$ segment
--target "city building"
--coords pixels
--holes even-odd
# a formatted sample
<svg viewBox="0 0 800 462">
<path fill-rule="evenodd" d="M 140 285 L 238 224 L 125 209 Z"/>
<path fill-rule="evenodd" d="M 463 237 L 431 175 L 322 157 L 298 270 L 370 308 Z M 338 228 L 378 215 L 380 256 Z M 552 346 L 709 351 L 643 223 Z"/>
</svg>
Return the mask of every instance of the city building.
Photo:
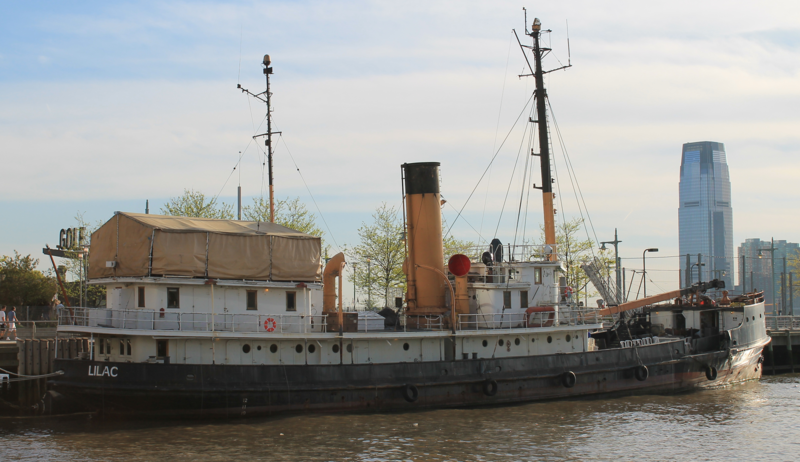
<svg viewBox="0 0 800 462">
<path fill-rule="evenodd" d="M 800 284 L 800 274 L 795 274 L 792 262 L 800 256 L 800 245 L 782 240 L 762 240 L 757 238 L 747 239 L 738 248 L 738 262 L 739 284 L 735 287 L 735 292 L 761 290 L 765 291 L 765 312 L 793 315 L 793 305 L 797 304 L 794 295 L 800 293 L 797 289 Z M 774 262 L 772 258 L 774 244 Z"/>
<path fill-rule="evenodd" d="M 733 273 L 735 266 L 733 248 L 733 228 L 730 179 L 725 150 L 723 143 L 704 141 L 684 144 L 681 161 L 679 191 L 679 251 L 682 258 L 681 265 L 681 286 L 685 287 L 697 282 L 718 279 L 724 280 L 727 287 L 733 287 Z"/>
</svg>

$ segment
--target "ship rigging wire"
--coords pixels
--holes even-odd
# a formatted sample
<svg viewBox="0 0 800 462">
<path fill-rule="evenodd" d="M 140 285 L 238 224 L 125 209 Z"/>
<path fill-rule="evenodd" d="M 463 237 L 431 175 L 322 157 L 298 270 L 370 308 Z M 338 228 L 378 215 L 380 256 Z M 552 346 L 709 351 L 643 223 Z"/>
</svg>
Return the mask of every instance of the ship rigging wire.
<svg viewBox="0 0 800 462">
<path fill-rule="evenodd" d="M 477 188 L 487 173 L 511 134 L 522 116 L 533 99 L 533 93 L 526 103 L 519 114 L 514 123 L 495 153 L 467 199 L 462 206 L 453 222 L 448 229 L 444 236 L 447 237 L 455 224 L 461 216 L 465 207 L 469 202 Z"/>
</svg>

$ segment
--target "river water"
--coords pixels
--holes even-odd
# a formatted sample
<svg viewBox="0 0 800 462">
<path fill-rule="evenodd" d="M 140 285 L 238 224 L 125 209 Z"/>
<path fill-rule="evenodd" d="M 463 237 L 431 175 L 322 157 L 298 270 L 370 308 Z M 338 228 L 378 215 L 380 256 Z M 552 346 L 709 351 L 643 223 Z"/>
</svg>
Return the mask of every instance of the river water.
<svg viewBox="0 0 800 462">
<path fill-rule="evenodd" d="M 726 389 L 702 391 L 670 396 L 635 396 L 623 398 L 548 402 L 491 408 L 440 410 L 413 413 L 308 415 L 279 418 L 214 421 L 105 421 L 83 417 L 61 420 L 7 419 L 0 421 L 0 460 L 124 461 L 181 460 L 350 460 L 369 461 L 392 460 L 467 460 L 472 461 L 527 460 L 800 460 L 800 375 L 782 375 Z"/>
</svg>

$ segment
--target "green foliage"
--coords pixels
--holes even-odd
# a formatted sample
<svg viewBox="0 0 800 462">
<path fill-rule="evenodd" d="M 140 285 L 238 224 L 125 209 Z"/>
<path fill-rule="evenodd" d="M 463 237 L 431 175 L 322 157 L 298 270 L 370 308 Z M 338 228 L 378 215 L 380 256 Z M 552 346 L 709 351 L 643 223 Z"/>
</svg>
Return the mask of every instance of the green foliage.
<svg viewBox="0 0 800 462">
<path fill-rule="evenodd" d="M 592 250 L 595 244 L 590 238 L 583 239 L 580 235 L 583 231 L 583 219 L 577 218 L 556 225 L 556 238 L 557 250 L 560 260 L 564 263 L 566 270 L 567 285 L 574 289 L 574 300 L 581 300 L 585 297 L 595 297 L 598 293 L 590 289 L 590 282 L 588 276 L 581 268 L 582 264 L 590 262 L 595 256 Z M 606 266 L 615 264 L 613 256 L 606 256 L 604 252 L 599 252 L 597 256 Z M 542 232 L 540 238 L 540 244 L 545 245 L 544 231 L 542 226 Z"/>
<path fill-rule="evenodd" d="M 463 254 L 467 256 L 471 259 L 475 259 L 479 257 L 480 252 L 478 249 L 478 244 L 472 241 L 455 239 L 452 235 L 444 237 L 447 230 L 447 224 L 443 217 L 442 223 L 443 241 L 443 251 L 445 263 L 446 264 L 450 257 L 456 254 Z"/>
<path fill-rule="evenodd" d="M 285 200 L 277 200 L 275 207 L 275 223 L 301 232 L 319 237 L 322 237 L 324 233 L 316 224 L 316 216 L 308 210 L 305 204 L 297 197 L 292 199 L 287 197 Z M 269 222 L 270 209 L 269 204 L 269 198 L 257 197 L 253 199 L 253 205 L 243 207 L 242 215 L 245 220 L 256 221 Z"/>
<path fill-rule="evenodd" d="M 225 203 L 218 204 L 216 198 L 209 199 L 207 200 L 204 194 L 195 190 L 185 189 L 182 196 L 172 198 L 161 208 L 161 212 L 166 215 L 177 216 L 206 218 L 223 219 L 234 219 L 233 206 Z"/>
<path fill-rule="evenodd" d="M 0 304 L 20 306 L 48 305 L 56 291 L 55 279 L 35 269 L 40 261 L 30 255 L 22 256 L 16 250 L 13 256 L 0 256 Z"/>
<path fill-rule="evenodd" d="M 354 261 L 350 262 L 351 267 L 355 266 L 355 271 L 351 275 L 350 279 L 362 295 L 366 294 L 371 290 L 371 308 L 377 306 L 378 302 L 383 298 L 383 306 L 393 306 L 389 299 L 393 292 L 392 288 L 405 287 L 405 275 L 401 269 L 405 258 L 405 246 L 402 240 L 403 225 L 398 212 L 394 207 L 390 207 L 384 202 L 372 215 L 373 221 L 370 225 L 365 223 L 357 230 L 361 242 L 350 250 L 346 250 Z"/>
</svg>

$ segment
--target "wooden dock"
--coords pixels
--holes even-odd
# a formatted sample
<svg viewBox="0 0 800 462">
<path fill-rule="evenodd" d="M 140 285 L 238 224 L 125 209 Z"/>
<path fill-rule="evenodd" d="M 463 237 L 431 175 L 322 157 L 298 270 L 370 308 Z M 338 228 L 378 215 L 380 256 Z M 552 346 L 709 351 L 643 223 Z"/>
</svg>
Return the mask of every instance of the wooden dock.
<svg viewBox="0 0 800 462">
<path fill-rule="evenodd" d="M 0 414 L 9 415 L 17 415 L 34 414 L 40 412 L 42 404 L 42 398 L 46 392 L 46 377 L 29 377 L 47 375 L 54 372 L 53 364 L 56 357 L 63 358 L 75 358 L 88 355 L 90 342 L 88 338 L 64 338 L 59 340 L 51 339 L 20 339 L 16 341 L 0 341 L 0 367 L 8 372 L 0 371 Z"/>
</svg>

